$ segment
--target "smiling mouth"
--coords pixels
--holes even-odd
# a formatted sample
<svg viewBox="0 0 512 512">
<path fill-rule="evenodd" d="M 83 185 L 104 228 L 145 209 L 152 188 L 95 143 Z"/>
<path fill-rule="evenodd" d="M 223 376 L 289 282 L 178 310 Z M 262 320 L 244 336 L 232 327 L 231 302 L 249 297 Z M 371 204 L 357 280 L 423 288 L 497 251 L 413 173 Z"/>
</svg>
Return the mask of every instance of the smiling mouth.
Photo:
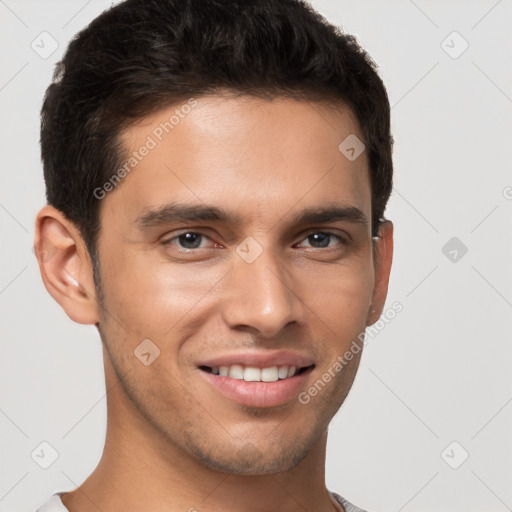
<svg viewBox="0 0 512 512">
<path fill-rule="evenodd" d="M 267 367 L 264 368 L 234 364 L 229 366 L 210 367 L 204 365 L 199 367 L 200 370 L 221 377 L 228 377 L 237 380 L 242 380 L 248 382 L 275 382 L 288 379 L 312 370 L 315 365 L 300 367 L 284 365 Z"/>
</svg>

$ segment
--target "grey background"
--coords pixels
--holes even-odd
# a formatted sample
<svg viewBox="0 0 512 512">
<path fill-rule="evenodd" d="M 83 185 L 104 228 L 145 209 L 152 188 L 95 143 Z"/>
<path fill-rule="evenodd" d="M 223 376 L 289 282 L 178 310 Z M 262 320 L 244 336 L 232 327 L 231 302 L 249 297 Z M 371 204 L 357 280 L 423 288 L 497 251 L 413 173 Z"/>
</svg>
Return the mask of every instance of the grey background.
<svg viewBox="0 0 512 512">
<path fill-rule="evenodd" d="M 511 325 L 512 292 L 511 263 L 512 177 L 510 171 L 512 91 L 512 1 L 359 1 L 313 0 L 313 6 L 346 31 L 355 34 L 377 63 L 391 98 L 394 142 L 395 186 L 386 215 L 395 223 L 395 254 L 387 306 L 398 300 L 404 309 L 376 335 L 370 339 L 354 387 L 330 428 L 326 474 L 327 486 L 369 511 L 503 511 L 512 509 L 512 448 Z M 53 70 L 71 37 L 111 3 L 103 0 L 48 1 L 0 0 L 1 222 L 0 301 L 1 311 L 0 426 L 1 432 L 0 511 L 33 511 L 55 491 L 75 489 L 94 469 L 102 453 L 105 432 L 106 408 L 100 341 L 95 328 L 72 323 L 44 289 L 32 249 L 34 217 L 45 201 L 38 143 L 39 109 Z M 42 469 L 31 456 L 46 440 L 59 454 L 49 469 Z M 39 52 L 50 51 L 52 42 L 42 32 L 46 30 L 59 45 L 55 52 L 43 59 L 30 45 L 39 45 Z M 47 458 L 51 450 L 42 445 Z"/>
</svg>

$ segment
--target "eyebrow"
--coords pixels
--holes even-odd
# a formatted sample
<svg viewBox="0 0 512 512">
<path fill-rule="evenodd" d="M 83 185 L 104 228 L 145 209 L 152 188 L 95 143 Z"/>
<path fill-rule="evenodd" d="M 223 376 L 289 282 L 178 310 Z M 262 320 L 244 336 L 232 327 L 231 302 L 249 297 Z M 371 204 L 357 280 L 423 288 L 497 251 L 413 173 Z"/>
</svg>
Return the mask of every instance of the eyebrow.
<svg viewBox="0 0 512 512">
<path fill-rule="evenodd" d="M 212 221 L 232 226 L 242 225 L 244 220 L 238 215 L 214 206 L 174 203 L 170 203 L 159 208 L 144 211 L 135 221 L 138 228 L 143 231 L 163 225 L 175 222 Z M 368 230 L 368 218 L 358 207 L 335 204 L 322 207 L 307 208 L 295 214 L 292 218 L 290 223 L 295 225 L 308 224 L 319 224 L 338 221 L 346 221 L 363 226 Z"/>
</svg>

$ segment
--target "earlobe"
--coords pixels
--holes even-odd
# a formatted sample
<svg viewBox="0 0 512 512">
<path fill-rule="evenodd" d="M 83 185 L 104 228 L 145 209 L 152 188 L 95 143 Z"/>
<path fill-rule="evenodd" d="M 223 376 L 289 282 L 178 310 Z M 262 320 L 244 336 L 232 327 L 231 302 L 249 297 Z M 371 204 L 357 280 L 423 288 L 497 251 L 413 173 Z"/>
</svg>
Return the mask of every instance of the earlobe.
<svg viewBox="0 0 512 512">
<path fill-rule="evenodd" d="M 43 282 L 47 290 L 62 307 L 66 313 L 73 321 L 83 324 L 96 324 L 98 320 L 98 311 L 91 263 L 87 250 L 78 230 L 62 213 L 51 206 L 45 206 L 38 214 L 36 219 L 34 249 L 38 262 Z"/>
<path fill-rule="evenodd" d="M 367 314 L 366 326 L 368 326 L 372 325 L 376 322 L 378 318 L 376 316 L 376 308 L 371 304 Z"/>
<path fill-rule="evenodd" d="M 386 300 L 393 255 L 393 225 L 391 221 L 383 221 L 379 228 L 379 237 L 376 242 L 376 254 L 375 279 L 371 305 L 368 312 L 367 321 L 367 326 L 373 325 L 381 316 Z"/>
</svg>

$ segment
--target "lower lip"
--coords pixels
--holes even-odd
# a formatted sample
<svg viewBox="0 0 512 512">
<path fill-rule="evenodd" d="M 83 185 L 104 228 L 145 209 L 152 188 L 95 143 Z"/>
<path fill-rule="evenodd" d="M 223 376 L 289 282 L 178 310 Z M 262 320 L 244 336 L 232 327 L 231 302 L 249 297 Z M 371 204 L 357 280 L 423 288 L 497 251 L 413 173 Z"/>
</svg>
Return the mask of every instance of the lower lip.
<svg viewBox="0 0 512 512">
<path fill-rule="evenodd" d="M 309 375 L 313 368 L 311 367 L 302 373 L 289 378 L 272 382 L 249 382 L 224 376 L 220 376 L 200 370 L 200 372 L 212 386 L 216 388 L 221 394 L 233 401 L 245 406 L 265 408 L 266 407 L 274 407 L 282 405 L 296 397 L 304 387 Z"/>
</svg>

